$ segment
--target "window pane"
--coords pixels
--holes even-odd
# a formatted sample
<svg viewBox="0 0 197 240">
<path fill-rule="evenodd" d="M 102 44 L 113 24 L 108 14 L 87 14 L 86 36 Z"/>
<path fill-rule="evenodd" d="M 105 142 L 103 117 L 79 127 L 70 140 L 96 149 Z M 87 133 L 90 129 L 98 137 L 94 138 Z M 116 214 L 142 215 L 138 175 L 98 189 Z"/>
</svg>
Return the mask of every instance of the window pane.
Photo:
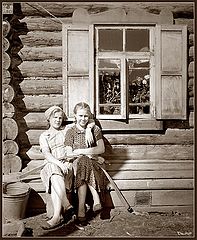
<svg viewBox="0 0 197 240">
<path fill-rule="evenodd" d="M 128 78 L 129 90 L 129 114 L 149 114 L 150 112 L 150 77 L 149 64 L 149 60 L 128 60 L 128 74 L 129 80 Z"/>
<path fill-rule="evenodd" d="M 116 29 L 100 29 L 99 31 L 98 29 L 99 39 L 98 50 L 101 51 L 113 50 L 118 51 L 122 51 L 123 49 L 123 34 L 122 30 Z"/>
<path fill-rule="evenodd" d="M 139 52 L 137 51 L 145 52 L 149 51 L 149 30 L 145 29 L 127 29 L 126 32 L 126 45 L 125 50 L 128 51 Z"/>
<path fill-rule="evenodd" d="M 102 59 L 100 60 L 99 61 L 99 67 L 98 71 L 99 77 L 99 113 L 102 114 L 112 114 L 114 115 L 121 114 L 121 110 L 120 106 L 121 100 L 121 95 L 120 74 L 120 60 L 110 59 Z"/>
</svg>

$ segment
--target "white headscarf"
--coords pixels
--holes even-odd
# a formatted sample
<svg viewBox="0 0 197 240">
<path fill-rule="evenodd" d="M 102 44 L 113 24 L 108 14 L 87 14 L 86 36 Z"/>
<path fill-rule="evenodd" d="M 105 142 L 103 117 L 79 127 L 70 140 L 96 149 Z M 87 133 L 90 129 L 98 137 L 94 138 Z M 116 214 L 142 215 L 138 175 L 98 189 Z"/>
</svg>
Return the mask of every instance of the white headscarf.
<svg viewBox="0 0 197 240">
<path fill-rule="evenodd" d="M 58 106 L 53 106 L 49 108 L 45 111 L 45 116 L 47 120 L 49 120 L 51 115 L 53 112 L 53 111 L 57 109 L 64 113 L 62 109 Z"/>
</svg>

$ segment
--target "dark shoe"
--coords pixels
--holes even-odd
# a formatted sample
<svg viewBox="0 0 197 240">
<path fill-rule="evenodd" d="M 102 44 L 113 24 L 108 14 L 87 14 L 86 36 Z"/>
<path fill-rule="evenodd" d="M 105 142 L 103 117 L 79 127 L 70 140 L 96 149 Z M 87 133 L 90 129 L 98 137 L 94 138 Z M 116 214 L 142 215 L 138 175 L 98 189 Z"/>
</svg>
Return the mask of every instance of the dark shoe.
<svg viewBox="0 0 197 240">
<path fill-rule="evenodd" d="M 78 229 L 83 230 L 84 230 L 84 227 L 88 225 L 89 225 L 89 223 L 85 217 L 78 217 L 78 219 L 76 219 L 75 224 Z"/>
<path fill-rule="evenodd" d="M 68 209 L 68 211 L 67 209 L 63 215 L 64 221 L 66 223 L 70 221 L 75 214 L 74 208 L 72 207 Z"/>
<path fill-rule="evenodd" d="M 59 220 L 61 221 L 53 225 L 50 225 L 47 221 L 46 223 L 43 227 L 42 225 L 42 229 L 47 230 L 51 230 L 57 228 L 61 226 L 63 226 L 64 222 L 63 220 Z"/>
</svg>

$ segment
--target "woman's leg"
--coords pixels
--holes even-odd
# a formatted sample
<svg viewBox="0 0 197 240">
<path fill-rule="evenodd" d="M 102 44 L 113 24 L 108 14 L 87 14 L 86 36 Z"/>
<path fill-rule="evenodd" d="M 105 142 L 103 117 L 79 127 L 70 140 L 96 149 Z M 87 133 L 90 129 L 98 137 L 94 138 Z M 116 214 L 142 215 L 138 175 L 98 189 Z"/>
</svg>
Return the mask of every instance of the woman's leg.
<svg viewBox="0 0 197 240">
<path fill-rule="evenodd" d="M 78 217 L 85 217 L 85 203 L 87 191 L 87 186 L 88 185 L 84 184 L 78 188 Z"/>
<path fill-rule="evenodd" d="M 98 204 L 100 204 L 100 198 L 98 193 L 95 188 L 94 188 L 90 185 L 88 185 L 89 188 L 93 197 L 94 205 L 94 206 Z"/>
<path fill-rule="evenodd" d="M 54 211 L 52 219 L 47 222 L 51 225 L 53 225 L 59 222 L 60 220 L 60 216 L 62 207 L 63 205 L 64 209 L 68 209 L 70 205 L 71 206 L 67 198 L 65 186 L 64 180 L 62 176 L 58 175 L 52 175 L 51 180 L 51 195 Z"/>
</svg>

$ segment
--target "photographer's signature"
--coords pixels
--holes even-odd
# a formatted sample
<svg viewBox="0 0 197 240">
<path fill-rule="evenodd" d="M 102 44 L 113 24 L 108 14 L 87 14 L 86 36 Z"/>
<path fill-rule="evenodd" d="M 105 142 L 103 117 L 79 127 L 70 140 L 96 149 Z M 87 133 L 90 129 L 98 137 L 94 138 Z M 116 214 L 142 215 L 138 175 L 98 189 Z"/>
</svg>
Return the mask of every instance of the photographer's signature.
<svg viewBox="0 0 197 240">
<path fill-rule="evenodd" d="M 177 231 L 177 234 L 180 236 L 191 236 L 192 234 L 192 232 L 183 232 Z"/>
</svg>

